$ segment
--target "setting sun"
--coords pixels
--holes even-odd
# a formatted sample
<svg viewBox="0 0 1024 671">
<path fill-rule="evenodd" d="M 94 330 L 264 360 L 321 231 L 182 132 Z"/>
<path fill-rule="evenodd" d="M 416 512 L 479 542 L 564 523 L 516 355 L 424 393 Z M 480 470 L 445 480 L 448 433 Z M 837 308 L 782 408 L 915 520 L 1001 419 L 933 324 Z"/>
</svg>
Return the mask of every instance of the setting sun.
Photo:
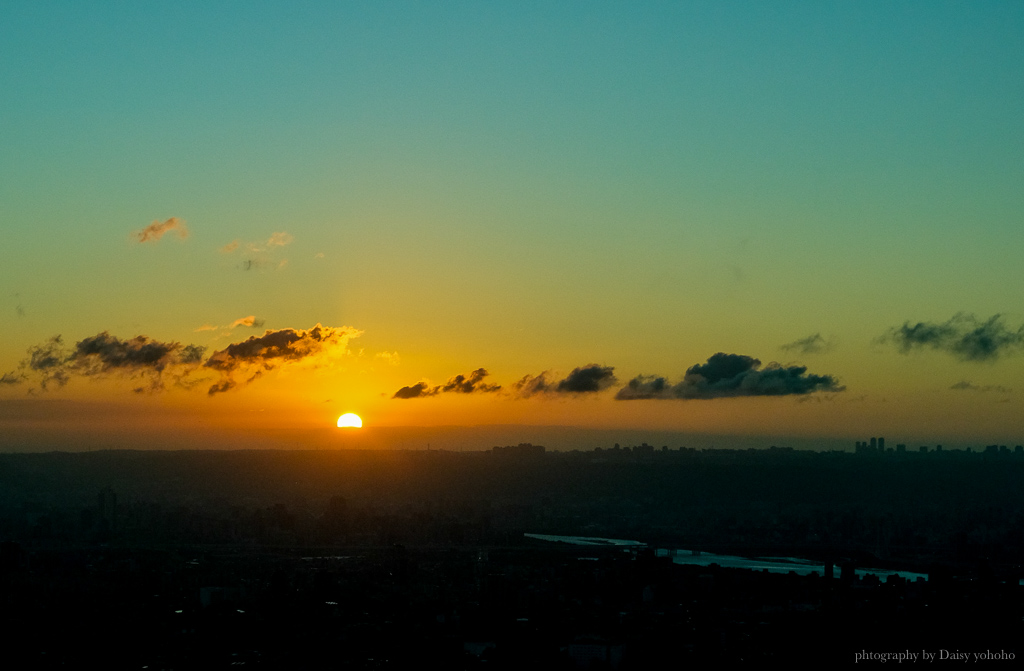
<svg viewBox="0 0 1024 671">
<path fill-rule="evenodd" d="M 346 413 L 339 417 L 337 424 L 338 428 L 362 428 L 362 421 L 360 417 L 353 413 Z"/>
</svg>

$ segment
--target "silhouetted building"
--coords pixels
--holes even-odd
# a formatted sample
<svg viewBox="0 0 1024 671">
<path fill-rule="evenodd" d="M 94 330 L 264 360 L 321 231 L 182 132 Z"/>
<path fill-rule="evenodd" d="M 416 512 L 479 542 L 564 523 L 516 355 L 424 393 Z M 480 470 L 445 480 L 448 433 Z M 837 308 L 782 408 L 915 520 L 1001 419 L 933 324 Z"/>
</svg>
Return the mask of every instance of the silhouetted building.
<svg viewBox="0 0 1024 671">
<path fill-rule="evenodd" d="M 116 529 L 117 507 L 117 497 L 112 488 L 106 487 L 99 492 L 98 497 L 98 518 L 97 522 L 101 530 L 106 531 L 112 531 Z"/>
<path fill-rule="evenodd" d="M 493 454 L 511 457 L 539 457 L 544 455 L 545 451 L 545 447 L 540 445 L 534 445 L 530 443 L 519 443 L 518 445 L 512 446 L 495 446 L 491 449 Z"/>
</svg>

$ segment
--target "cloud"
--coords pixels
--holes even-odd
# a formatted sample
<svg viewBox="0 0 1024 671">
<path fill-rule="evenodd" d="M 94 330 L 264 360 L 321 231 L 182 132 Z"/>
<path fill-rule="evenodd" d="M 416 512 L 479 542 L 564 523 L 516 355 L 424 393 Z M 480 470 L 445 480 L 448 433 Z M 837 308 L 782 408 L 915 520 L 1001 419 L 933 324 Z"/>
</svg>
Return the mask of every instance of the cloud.
<svg viewBox="0 0 1024 671">
<path fill-rule="evenodd" d="M 426 381 L 422 381 L 414 385 L 402 387 L 392 397 L 392 399 L 408 399 L 426 397 L 437 395 L 440 391 L 439 385 L 431 388 Z"/>
<path fill-rule="evenodd" d="M 817 333 L 780 346 L 780 349 L 784 351 L 796 351 L 800 354 L 816 354 L 828 352 L 833 348 L 833 344 L 825 340 L 820 333 Z"/>
<path fill-rule="evenodd" d="M 512 385 L 513 393 L 520 397 L 529 397 L 547 392 L 552 386 L 549 380 L 550 371 L 545 371 L 535 376 L 530 375 L 526 375 Z"/>
<path fill-rule="evenodd" d="M 219 329 L 219 327 L 214 325 L 205 324 L 193 330 L 195 332 L 214 331 Z"/>
<path fill-rule="evenodd" d="M 512 385 L 514 395 L 524 398 L 540 395 L 569 394 L 582 394 L 599 392 L 613 385 L 617 380 L 613 372 L 615 367 L 591 364 L 586 366 L 576 368 L 565 378 L 556 382 L 551 380 L 552 375 L 550 371 L 545 371 L 535 376 L 527 375 Z"/>
<path fill-rule="evenodd" d="M 399 365 L 400 361 L 400 357 L 398 351 L 394 352 L 382 351 L 374 355 L 375 359 L 376 358 L 382 359 L 390 365 L 394 366 Z"/>
<path fill-rule="evenodd" d="M 237 383 L 230 379 L 225 379 L 220 382 L 213 384 L 208 391 L 208 395 L 214 395 L 218 393 L 222 393 L 230 390 L 236 387 Z"/>
<path fill-rule="evenodd" d="M 232 254 L 242 248 L 244 257 L 239 266 L 241 270 L 248 271 L 269 268 L 284 269 L 288 264 L 288 259 L 276 260 L 273 257 L 277 249 L 287 246 L 294 241 L 294 236 L 288 232 L 280 231 L 274 233 L 265 241 L 243 243 L 236 238 L 219 249 L 222 254 Z"/>
<path fill-rule="evenodd" d="M 478 368 L 470 373 L 468 377 L 464 375 L 460 374 L 450 378 L 446 384 L 441 388 L 441 392 L 469 393 L 480 392 L 484 393 L 495 392 L 501 389 L 501 385 L 484 383 L 483 379 L 489 375 L 488 371 L 483 368 Z"/>
<path fill-rule="evenodd" d="M 839 392 L 844 389 L 833 376 L 808 374 L 805 366 L 792 366 L 784 367 L 774 362 L 761 369 L 761 361 L 750 356 L 721 353 L 714 354 L 703 364 L 697 364 L 689 368 L 680 383 L 672 384 L 665 377 L 637 375 L 616 393 L 617 400 L 666 399 L 707 399 L 749 396 L 803 395 L 817 391 Z"/>
<path fill-rule="evenodd" d="M 1011 389 L 997 385 L 987 385 L 983 386 L 974 384 L 968 381 L 962 381 L 952 385 L 949 389 L 961 391 L 990 392 L 1011 393 Z"/>
<path fill-rule="evenodd" d="M 301 362 L 319 365 L 333 356 L 346 354 L 349 340 L 361 334 L 357 329 L 346 327 L 326 327 L 318 324 L 307 330 L 292 329 L 268 330 L 261 336 L 254 336 L 215 352 L 203 363 L 204 367 L 220 372 L 222 378 L 220 382 L 210 387 L 208 394 L 213 395 L 241 384 L 235 378 L 235 374 L 245 374 L 249 376 L 245 383 L 251 382 L 264 372 L 286 365 L 291 365 Z"/>
<path fill-rule="evenodd" d="M 149 389 L 158 390 L 164 387 L 164 374 L 169 371 L 176 382 L 198 365 L 204 352 L 204 347 L 173 342 L 161 342 L 142 335 L 127 340 L 123 340 L 105 331 L 80 341 L 70 350 L 65 348 L 61 336 L 54 336 L 42 344 L 29 348 L 27 357 L 20 365 L 21 369 L 39 377 L 41 388 L 45 390 L 52 382 L 62 387 L 73 377 L 97 377 L 113 374 L 136 378 L 149 378 Z"/>
<path fill-rule="evenodd" d="M 999 313 L 981 323 L 973 314 L 958 313 L 946 322 L 941 323 L 919 322 L 913 325 L 906 321 L 901 327 L 891 329 L 878 340 L 895 344 L 901 353 L 906 354 L 913 350 L 928 348 L 945 352 L 963 361 L 993 361 L 1004 355 L 1012 353 L 1024 346 L 1024 325 L 1014 330 L 1007 327 Z"/>
<path fill-rule="evenodd" d="M 70 359 L 79 365 L 103 372 L 107 372 L 116 369 L 148 369 L 160 372 L 169 365 L 178 363 L 187 364 L 199 363 L 205 348 L 194 345 L 183 346 L 176 342 L 160 342 L 141 335 L 129 340 L 121 340 L 106 331 L 78 342 Z"/>
<path fill-rule="evenodd" d="M 466 375 L 460 374 L 452 377 L 443 385 L 430 387 L 429 382 L 425 380 L 414 385 L 403 387 L 393 394 L 392 399 L 409 399 L 433 396 L 443 393 L 459 393 L 463 394 L 496 392 L 501 389 L 501 385 L 482 382 L 489 374 L 485 368 L 479 368 Z"/>
<path fill-rule="evenodd" d="M 227 328 L 232 329 L 241 326 L 255 328 L 261 328 L 264 324 L 264 320 L 258 319 L 253 315 L 249 315 L 249 316 L 237 319 Z"/>
<path fill-rule="evenodd" d="M 132 237 L 140 243 L 155 242 L 159 240 L 166 234 L 172 231 L 176 231 L 179 238 L 184 240 L 188 237 L 189 232 L 184 220 L 174 217 L 172 217 L 163 222 L 154 221 L 147 227 L 139 231 L 134 232 Z"/>
<path fill-rule="evenodd" d="M 598 392 L 614 384 L 617 380 L 613 373 L 614 368 L 594 364 L 576 368 L 564 379 L 557 384 L 556 391 L 560 393 L 583 393 Z"/>
<path fill-rule="evenodd" d="M 55 383 L 59 386 L 63 386 L 70 380 L 70 376 L 64 367 L 69 355 L 65 352 L 61 335 L 52 337 L 42 344 L 30 347 L 27 352 L 28 358 L 22 361 L 18 367 L 39 375 L 41 388 L 46 390 L 51 383 Z"/>
<path fill-rule="evenodd" d="M 211 395 L 251 383 L 269 370 L 299 364 L 318 366 L 346 353 L 348 341 L 362 332 L 349 327 L 331 328 L 318 324 L 309 330 L 287 329 L 265 332 L 263 336 L 253 337 L 215 352 L 204 360 L 205 347 L 160 341 L 142 335 L 123 340 L 105 331 L 77 342 L 73 348 L 66 348 L 61 337 L 57 336 L 29 349 L 27 358 L 21 363 L 22 377 L 37 378 L 43 390 L 53 383 L 61 387 L 74 377 L 98 377 L 109 375 L 148 379 L 148 387 L 137 387 L 136 392 L 163 390 L 168 379 L 179 387 L 192 388 L 211 379 L 209 375 L 219 376 L 207 391 Z M 15 378 L 12 372 L 3 381 L 13 385 Z M 247 323 L 251 317 L 238 320 L 244 326 L 257 325 Z"/>
<path fill-rule="evenodd" d="M 252 253 L 261 253 L 269 251 L 275 248 L 287 246 L 294 241 L 294 236 L 288 232 L 273 232 L 269 239 L 264 242 L 255 242 L 245 243 L 244 247 L 245 251 Z M 235 239 L 220 248 L 220 253 L 231 254 L 243 246 L 239 239 Z"/>
<path fill-rule="evenodd" d="M 295 237 L 286 232 L 274 232 L 266 244 L 266 248 L 278 247 L 282 247 L 292 243 Z"/>
<path fill-rule="evenodd" d="M 674 398 L 672 387 L 671 383 L 665 377 L 640 375 L 631 380 L 615 394 L 617 400 L 631 400 L 654 399 Z"/>
<path fill-rule="evenodd" d="M 5 385 L 10 385 L 19 384 L 25 380 L 25 375 L 22 373 L 17 373 L 12 371 L 0 376 L 0 384 Z"/>
</svg>

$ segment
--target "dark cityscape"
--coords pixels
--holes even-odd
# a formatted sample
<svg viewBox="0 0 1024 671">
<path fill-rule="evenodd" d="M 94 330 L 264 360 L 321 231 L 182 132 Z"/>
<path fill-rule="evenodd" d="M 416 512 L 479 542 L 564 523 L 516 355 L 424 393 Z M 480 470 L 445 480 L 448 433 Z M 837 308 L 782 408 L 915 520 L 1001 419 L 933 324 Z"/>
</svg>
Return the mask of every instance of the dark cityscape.
<svg viewBox="0 0 1024 671">
<path fill-rule="evenodd" d="M 1024 456 L 1020 447 L 907 451 L 873 439 L 855 444 L 856 452 L 702 449 L 646 445 L 557 453 L 527 443 L 478 452 L 404 451 L 91 452 L 0 455 L 0 569 L 8 647 L 37 669 L 96 663 L 107 668 L 404 668 L 429 661 L 451 668 L 638 669 L 669 660 L 702 668 L 724 662 L 854 664 L 857 651 L 935 653 L 937 662 L 959 662 L 953 653 L 1001 654 L 1011 664 L 1024 633 L 1020 559 L 1024 554 Z"/>
</svg>

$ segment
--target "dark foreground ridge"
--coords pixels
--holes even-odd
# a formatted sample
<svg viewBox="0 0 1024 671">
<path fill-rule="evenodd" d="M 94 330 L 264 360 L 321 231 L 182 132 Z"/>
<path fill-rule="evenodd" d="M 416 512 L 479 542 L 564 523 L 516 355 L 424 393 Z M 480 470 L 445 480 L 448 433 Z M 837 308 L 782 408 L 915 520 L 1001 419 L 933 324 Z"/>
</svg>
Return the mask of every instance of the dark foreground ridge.
<svg viewBox="0 0 1024 671">
<path fill-rule="evenodd" d="M 476 453 L 328 451 L 143 452 L 125 451 L 0 455 L 0 582 L 4 632 L 35 669 L 94 662 L 108 668 L 406 668 L 434 660 L 448 668 L 650 668 L 659 661 L 706 666 L 731 661 L 803 660 L 829 667 L 880 662 L 881 653 L 929 652 L 938 663 L 964 663 L 954 654 L 980 654 L 978 663 L 1012 665 L 1024 633 L 1020 563 L 1024 548 L 1024 459 L 1012 451 L 816 453 L 779 449 L 756 451 L 655 449 L 651 446 L 559 453 L 522 445 Z M 676 552 L 766 557 L 798 557 L 828 568 L 806 575 L 674 563 Z M 536 540 L 524 533 L 632 539 L 644 546 L 577 546 Z M 895 569 L 923 574 L 926 578 L 877 577 L 854 569 Z"/>
</svg>

